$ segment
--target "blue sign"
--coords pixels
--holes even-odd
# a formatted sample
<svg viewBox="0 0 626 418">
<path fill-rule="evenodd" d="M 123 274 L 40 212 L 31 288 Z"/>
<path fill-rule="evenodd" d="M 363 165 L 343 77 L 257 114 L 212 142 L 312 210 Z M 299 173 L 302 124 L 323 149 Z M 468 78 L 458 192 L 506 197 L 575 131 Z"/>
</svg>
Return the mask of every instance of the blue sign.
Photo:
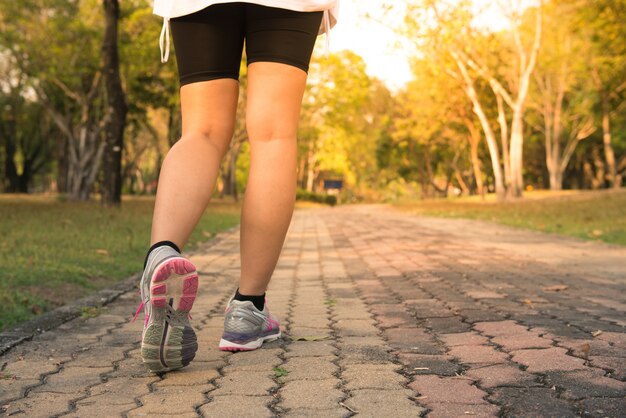
<svg viewBox="0 0 626 418">
<path fill-rule="evenodd" d="M 342 189 L 343 185 L 343 180 L 339 179 L 340 180 L 324 180 L 324 188 L 325 190 L 332 189 Z"/>
</svg>

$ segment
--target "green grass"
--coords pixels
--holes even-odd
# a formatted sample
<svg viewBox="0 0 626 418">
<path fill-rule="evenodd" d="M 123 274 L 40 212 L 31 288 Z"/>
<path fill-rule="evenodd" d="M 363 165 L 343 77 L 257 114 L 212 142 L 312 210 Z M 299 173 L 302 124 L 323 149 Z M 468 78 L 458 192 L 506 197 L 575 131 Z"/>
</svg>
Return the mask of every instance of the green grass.
<svg viewBox="0 0 626 418">
<path fill-rule="evenodd" d="M 275 377 L 279 378 L 285 376 L 289 375 L 289 371 L 281 367 L 274 367 L 273 370 L 275 374 Z"/>
<path fill-rule="evenodd" d="M 393 205 L 400 209 L 417 215 L 484 220 L 522 228 L 577 237 L 588 240 L 597 240 L 626 246 L 626 191 L 622 190 L 615 192 L 611 191 L 593 192 L 548 192 L 544 191 L 525 193 L 525 199 L 516 201 L 497 203 L 492 196 L 483 202 L 478 197 L 435 200 L 398 202 Z"/>
<path fill-rule="evenodd" d="M 150 197 L 125 198 L 121 208 L 104 208 L 97 202 L 64 202 L 53 196 L 32 196 L 0 195 L 0 330 L 94 291 L 111 286 L 115 282 L 142 270 L 145 253 L 149 245 L 151 221 L 154 198 Z M 192 235 L 186 250 L 193 249 L 199 242 L 207 240 L 220 231 L 230 228 L 239 222 L 239 205 L 228 202 L 213 201 Z"/>
</svg>

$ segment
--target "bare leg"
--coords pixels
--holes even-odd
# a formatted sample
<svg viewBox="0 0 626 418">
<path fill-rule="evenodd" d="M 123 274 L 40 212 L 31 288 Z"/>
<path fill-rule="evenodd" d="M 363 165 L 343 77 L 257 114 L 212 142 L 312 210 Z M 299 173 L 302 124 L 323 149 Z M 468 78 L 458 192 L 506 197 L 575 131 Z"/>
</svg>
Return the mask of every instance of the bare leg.
<svg viewBox="0 0 626 418">
<path fill-rule="evenodd" d="M 188 84 L 181 87 L 182 137 L 169 151 L 165 160 L 160 174 L 153 218 L 151 242 L 155 243 L 166 239 L 173 242 L 182 249 L 206 208 L 214 189 L 221 161 L 228 148 L 233 133 L 238 95 L 238 81 L 226 78 Z"/>
<path fill-rule="evenodd" d="M 301 104 L 306 82 L 306 73 L 300 69 L 284 64 L 268 62 L 256 62 L 249 65 L 248 75 L 247 127 L 250 143 L 251 159 L 249 177 L 243 202 L 240 234 L 241 266 L 240 293 L 246 295 L 260 295 L 264 293 L 277 263 L 292 216 L 295 201 L 297 148 L 296 137 Z"/>
</svg>

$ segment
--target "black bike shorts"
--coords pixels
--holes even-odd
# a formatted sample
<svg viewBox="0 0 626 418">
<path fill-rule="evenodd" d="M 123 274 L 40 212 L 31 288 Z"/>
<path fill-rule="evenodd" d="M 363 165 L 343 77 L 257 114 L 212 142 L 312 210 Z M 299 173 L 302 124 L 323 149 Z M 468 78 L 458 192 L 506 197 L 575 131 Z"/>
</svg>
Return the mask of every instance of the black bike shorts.
<svg viewBox="0 0 626 418">
<path fill-rule="evenodd" d="M 224 78 L 231 78 L 238 80 L 244 41 L 245 39 L 247 65 L 256 62 L 275 62 L 291 65 L 308 72 L 310 59 L 324 12 L 300 12 L 279 8 L 268 7 L 247 3 L 227 3 L 212 5 L 195 13 L 170 19 L 171 28 L 178 68 L 180 85 L 196 82 Z"/>
</svg>

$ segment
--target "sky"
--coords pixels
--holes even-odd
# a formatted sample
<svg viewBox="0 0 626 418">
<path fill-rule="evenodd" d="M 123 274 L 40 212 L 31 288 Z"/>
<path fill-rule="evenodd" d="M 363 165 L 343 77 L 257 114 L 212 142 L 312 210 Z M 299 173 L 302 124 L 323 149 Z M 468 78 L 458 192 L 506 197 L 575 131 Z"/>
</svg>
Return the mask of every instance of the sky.
<svg viewBox="0 0 626 418">
<path fill-rule="evenodd" d="M 393 30 L 386 26 L 371 19 L 366 18 L 367 13 L 375 17 L 380 17 L 384 0 L 340 0 L 338 23 L 331 31 L 329 51 L 334 52 L 349 49 L 362 57 L 366 63 L 368 74 L 382 79 L 393 91 L 400 88 L 411 79 L 411 73 L 407 57 L 406 49 L 401 49 L 396 43 L 401 42 L 401 38 L 395 34 Z M 388 25 L 398 26 L 402 23 L 403 17 L 400 9 L 386 17 Z"/>
<path fill-rule="evenodd" d="M 338 23 L 331 31 L 329 51 L 334 52 L 349 49 L 362 56 L 366 64 L 368 74 L 382 79 L 390 89 L 397 90 L 403 87 L 412 77 L 408 60 L 410 48 L 402 37 L 396 34 L 392 28 L 399 27 L 403 24 L 404 12 L 402 5 L 405 1 L 397 0 L 340 0 Z M 480 16 L 476 21 L 477 25 L 487 27 L 493 30 L 500 30 L 506 27 L 508 21 L 504 19 L 495 2 L 488 0 L 473 0 L 474 6 Z M 377 23 L 376 18 L 382 19 L 383 3 L 394 4 L 394 9 L 384 16 L 385 24 Z M 518 1 L 525 7 L 532 4 L 533 0 L 513 0 Z M 375 18 L 366 18 L 367 13 Z"/>
</svg>

